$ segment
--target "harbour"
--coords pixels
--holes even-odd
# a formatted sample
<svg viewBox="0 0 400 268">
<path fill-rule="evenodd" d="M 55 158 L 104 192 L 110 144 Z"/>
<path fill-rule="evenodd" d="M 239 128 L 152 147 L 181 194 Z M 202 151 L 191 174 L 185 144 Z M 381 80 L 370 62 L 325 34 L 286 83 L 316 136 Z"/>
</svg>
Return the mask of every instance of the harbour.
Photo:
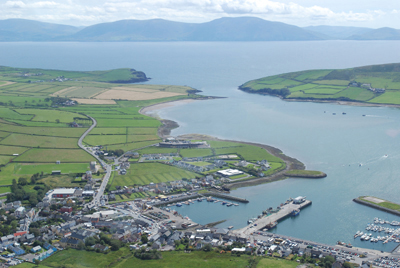
<svg viewBox="0 0 400 268">
<path fill-rule="evenodd" d="M 291 216 L 297 216 L 300 210 L 311 205 L 313 201 L 308 200 L 304 197 L 298 197 L 294 199 L 289 199 L 286 203 L 279 206 L 277 210 L 270 213 L 264 213 L 264 215 L 259 217 L 253 221 L 248 221 L 249 225 L 243 228 L 235 230 L 236 233 L 244 235 L 248 235 L 252 234 L 257 231 L 261 230 L 263 231 L 267 231 L 277 226 L 279 222 Z"/>
</svg>

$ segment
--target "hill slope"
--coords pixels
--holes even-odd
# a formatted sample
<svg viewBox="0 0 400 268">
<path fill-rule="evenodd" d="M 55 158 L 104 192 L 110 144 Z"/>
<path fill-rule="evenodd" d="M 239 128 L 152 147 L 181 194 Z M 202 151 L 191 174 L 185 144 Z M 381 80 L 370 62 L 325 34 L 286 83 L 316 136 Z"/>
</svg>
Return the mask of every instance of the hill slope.
<svg viewBox="0 0 400 268">
<path fill-rule="evenodd" d="M 372 30 L 371 28 L 357 27 L 335 26 L 330 26 L 322 25 L 320 26 L 313 26 L 303 27 L 303 29 L 307 30 L 313 33 L 318 34 L 324 35 L 326 39 L 346 39 L 350 37 L 350 36 L 363 34 L 367 32 Z"/>
<path fill-rule="evenodd" d="M 369 31 L 362 34 L 354 35 L 350 36 L 348 39 L 355 40 L 400 40 L 400 30 L 395 29 L 387 27 L 383 27 L 385 28 L 381 28 Z"/>
<path fill-rule="evenodd" d="M 79 28 L 71 26 L 58 24 L 46 23 L 32 20 L 18 19 L 8 19 L 6 20 L 0 20 L 0 41 L 49 41 L 53 40 L 57 37 L 62 36 L 73 34 L 79 30 Z"/>
<path fill-rule="evenodd" d="M 284 99 L 309 100 L 320 101 L 354 101 L 367 103 L 400 105 L 400 62 L 393 64 L 387 64 L 366 66 L 346 69 L 328 70 L 313 70 L 289 73 L 257 79 L 247 82 L 239 87 L 241 90 L 252 93 L 278 96 Z"/>
</svg>

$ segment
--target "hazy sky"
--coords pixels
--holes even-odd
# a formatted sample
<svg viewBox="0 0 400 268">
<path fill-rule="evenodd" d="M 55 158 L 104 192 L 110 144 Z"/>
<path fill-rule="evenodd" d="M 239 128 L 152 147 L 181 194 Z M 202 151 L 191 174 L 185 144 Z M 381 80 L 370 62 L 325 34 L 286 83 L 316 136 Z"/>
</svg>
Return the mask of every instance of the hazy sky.
<svg viewBox="0 0 400 268">
<path fill-rule="evenodd" d="M 394 0 L 275 0 L 49 0 L 0 0 L 0 19 L 17 18 L 31 19 L 40 21 L 73 25 L 78 26 L 85 26 L 103 22 L 108 22 L 125 19 L 145 19 L 160 18 L 177 21 L 188 22 L 204 22 L 221 17 L 254 16 L 269 20 L 278 21 L 300 26 L 319 25 L 329 25 L 362 26 L 375 28 L 384 27 L 391 27 L 400 29 L 400 0 Z"/>
</svg>

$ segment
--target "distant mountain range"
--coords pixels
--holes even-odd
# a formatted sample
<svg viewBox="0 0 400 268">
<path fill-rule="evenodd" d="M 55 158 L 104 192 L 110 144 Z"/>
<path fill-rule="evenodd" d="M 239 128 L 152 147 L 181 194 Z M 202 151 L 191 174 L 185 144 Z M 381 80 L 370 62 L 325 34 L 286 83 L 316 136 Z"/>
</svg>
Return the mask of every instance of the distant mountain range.
<svg viewBox="0 0 400 268">
<path fill-rule="evenodd" d="M 296 41 L 319 40 L 400 40 L 400 30 L 389 28 L 371 29 L 373 28 L 332 26 L 319 26 L 299 27 L 279 22 L 269 21 L 253 17 L 238 17 L 234 18 L 222 18 L 204 23 L 187 23 L 170 21 L 161 19 L 141 20 L 123 20 L 114 22 L 98 24 L 86 27 L 77 27 L 59 24 L 45 23 L 31 20 L 17 19 L 0 20 L 0 41 L 40 41 L 44 42 L 49 41 L 109 42 L 118 41 Z"/>
</svg>

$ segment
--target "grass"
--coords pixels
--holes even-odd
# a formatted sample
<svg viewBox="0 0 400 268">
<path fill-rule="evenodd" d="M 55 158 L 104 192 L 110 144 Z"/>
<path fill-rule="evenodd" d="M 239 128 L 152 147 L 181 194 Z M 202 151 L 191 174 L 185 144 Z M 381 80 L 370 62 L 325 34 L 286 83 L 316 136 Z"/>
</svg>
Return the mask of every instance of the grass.
<svg viewBox="0 0 400 268">
<path fill-rule="evenodd" d="M 0 187 L 0 194 L 5 194 L 3 193 L 11 192 L 11 188 L 9 187 Z"/>
<path fill-rule="evenodd" d="M 377 65 L 353 68 L 332 70 L 312 70 L 299 72 L 289 73 L 262 78 L 250 81 L 241 86 L 244 91 L 256 92 L 263 90 L 261 94 L 272 94 L 279 95 L 284 98 L 295 99 L 322 100 L 331 100 L 367 102 L 382 104 L 393 104 L 400 105 L 400 75 L 396 68 L 398 68 L 400 64 L 386 64 L 382 65 Z M 347 86 L 354 81 L 363 84 L 370 84 L 374 88 L 385 88 L 386 92 L 377 94 L 368 89 L 359 87 Z M 282 89 L 289 90 L 289 94 L 276 92 L 268 92 L 263 89 L 267 88 L 274 89 Z"/>
<path fill-rule="evenodd" d="M 285 259 L 271 258 L 262 258 L 259 262 L 257 266 L 257 268 L 294 268 L 298 266 L 298 263 L 294 261 L 284 260 Z"/>
<path fill-rule="evenodd" d="M 17 174 L 32 174 L 44 172 L 46 174 L 50 174 L 54 170 L 61 170 L 61 173 L 82 173 L 86 172 L 89 168 L 89 163 L 85 164 L 86 163 L 67 163 L 65 164 L 24 164 L 20 164 L 17 166 L 17 170 L 15 170 L 16 175 Z"/>
<path fill-rule="evenodd" d="M 33 115 L 32 121 L 51 122 L 56 122 L 57 118 L 60 122 L 65 123 L 69 123 L 74 121 L 74 117 L 83 117 L 85 116 L 75 113 L 74 113 L 63 111 L 54 110 L 36 109 L 16 109 L 15 111 L 19 113 L 20 114 Z"/>
<path fill-rule="evenodd" d="M 389 201 L 385 200 L 384 202 L 376 203 L 366 199 L 362 197 L 360 197 L 360 199 L 366 202 L 370 203 L 386 208 L 398 211 L 400 211 L 400 204 L 393 203 Z M 379 199 L 381 199 L 380 197 Z"/>
<path fill-rule="evenodd" d="M 14 159 L 15 162 L 39 163 L 55 163 L 55 161 L 59 160 L 62 162 L 79 163 L 83 162 L 87 163 L 91 161 L 96 161 L 91 155 L 80 149 L 39 149 L 35 148 L 31 149 L 20 156 Z"/>
<path fill-rule="evenodd" d="M 290 170 L 284 173 L 286 174 L 284 175 L 288 176 L 292 176 L 301 177 L 301 176 L 308 177 L 316 177 L 323 176 L 324 174 L 323 172 L 310 170 Z"/>
<path fill-rule="evenodd" d="M 197 157 L 212 156 L 212 150 L 210 149 L 181 149 L 180 152 L 181 156 L 184 157 L 189 157 L 187 158 L 193 157 Z"/>
<path fill-rule="evenodd" d="M 171 148 L 162 148 L 155 146 L 154 146 L 143 149 L 136 151 L 141 154 L 151 154 L 168 153 L 177 153 L 177 149 Z"/>
<path fill-rule="evenodd" d="M 78 148 L 77 139 L 73 138 L 52 137 L 50 136 L 40 136 L 24 134 L 12 134 L 1 140 L 0 144 L 5 145 L 11 145 L 24 147 L 31 147 L 52 148 Z"/>
<path fill-rule="evenodd" d="M 113 182 L 112 187 L 119 186 L 144 185 L 146 185 L 152 182 L 155 183 L 172 181 L 179 180 L 186 178 L 190 179 L 199 176 L 195 173 L 164 164 L 158 163 L 132 163 L 130 169 L 128 169 L 126 175 L 115 175 Z"/>
<path fill-rule="evenodd" d="M 0 154 L 2 155 L 6 155 L 21 154 L 29 149 L 25 147 L 12 146 L 0 145 Z"/>
<path fill-rule="evenodd" d="M 0 155 L 0 165 L 5 165 L 11 161 L 9 160 L 11 160 L 15 157 L 11 156 L 6 156 Z"/>
<path fill-rule="evenodd" d="M 15 125 L 5 124 L 0 123 L 0 129 L 9 133 L 16 133 L 29 134 L 46 136 L 67 137 L 74 137 L 78 138 L 79 137 L 83 134 L 86 129 L 84 128 L 68 128 L 46 127 L 27 127 Z"/>
<path fill-rule="evenodd" d="M 113 127 L 111 128 L 120 127 L 149 127 L 151 128 L 160 126 L 162 124 L 157 120 L 153 119 L 143 120 L 121 119 L 107 119 L 99 118 L 101 119 L 96 119 L 99 127 Z"/>
<path fill-rule="evenodd" d="M 255 264 L 259 262 L 257 267 L 283 267 L 285 268 L 296 267 L 297 263 L 284 260 L 279 260 L 271 258 L 263 258 L 244 255 L 240 257 L 233 256 L 229 253 L 220 254 L 213 251 L 209 252 L 199 251 L 193 251 L 190 253 L 185 253 L 181 251 L 162 252 L 162 258 L 158 260 L 141 260 L 134 257 L 132 253 L 126 248 L 121 248 L 120 250 L 111 252 L 107 254 L 69 249 L 58 252 L 43 261 L 37 267 L 33 264 L 23 263 L 18 266 L 30 268 L 35 267 L 42 268 L 55 267 L 59 267 L 62 262 L 63 267 L 70 268 L 108 267 L 122 268 L 129 267 L 169 267 L 173 268 L 186 267 L 200 268 L 205 267 L 225 268 L 226 267 L 248 267 L 251 259 L 255 258 Z"/>
</svg>

